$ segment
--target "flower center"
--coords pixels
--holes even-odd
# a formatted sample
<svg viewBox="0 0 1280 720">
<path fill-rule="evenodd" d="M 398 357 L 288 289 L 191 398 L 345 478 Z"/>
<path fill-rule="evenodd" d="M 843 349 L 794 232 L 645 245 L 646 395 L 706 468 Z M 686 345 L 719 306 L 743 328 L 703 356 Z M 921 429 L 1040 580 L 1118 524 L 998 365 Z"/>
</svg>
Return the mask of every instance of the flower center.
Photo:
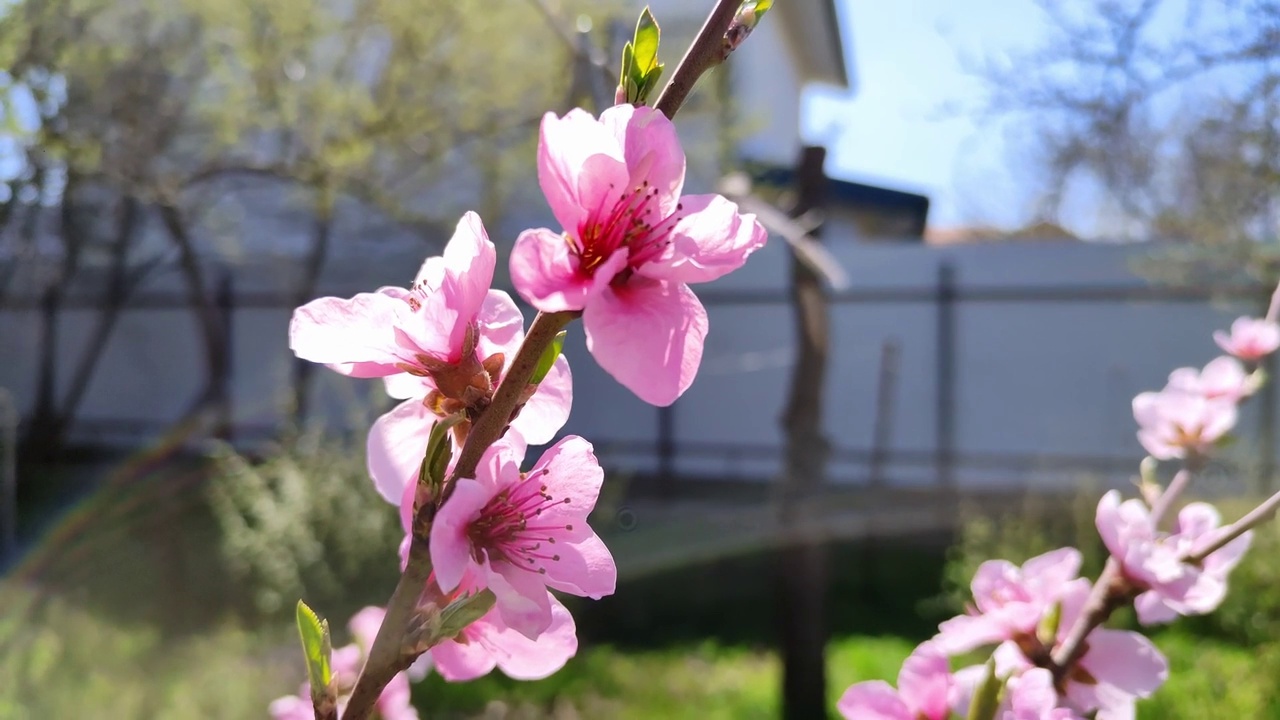
<svg viewBox="0 0 1280 720">
<path fill-rule="evenodd" d="M 573 525 L 542 521 L 541 515 L 547 510 L 556 506 L 570 504 L 571 498 L 552 496 L 547 485 L 522 477 L 521 481 L 494 496 L 468 526 L 467 535 L 471 545 L 473 558 L 478 564 L 486 558 L 492 563 L 501 561 L 529 571 L 545 574 L 547 562 L 558 562 L 561 558 L 543 545 L 555 545 L 557 534 L 573 531 Z M 539 475 L 547 475 L 545 468 Z"/>
<path fill-rule="evenodd" d="M 634 269 L 658 257 L 671 243 L 671 230 L 680 218 L 681 205 L 677 205 L 676 213 L 663 218 L 657 199 L 660 192 L 646 181 L 630 192 L 617 197 L 612 206 L 605 206 L 611 193 L 602 196 L 601 202 L 578 227 L 576 236 L 565 234 L 571 250 L 579 258 L 578 269 L 585 276 L 591 276 L 598 267 L 622 247 L 628 250 L 628 268 Z"/>
</svg>

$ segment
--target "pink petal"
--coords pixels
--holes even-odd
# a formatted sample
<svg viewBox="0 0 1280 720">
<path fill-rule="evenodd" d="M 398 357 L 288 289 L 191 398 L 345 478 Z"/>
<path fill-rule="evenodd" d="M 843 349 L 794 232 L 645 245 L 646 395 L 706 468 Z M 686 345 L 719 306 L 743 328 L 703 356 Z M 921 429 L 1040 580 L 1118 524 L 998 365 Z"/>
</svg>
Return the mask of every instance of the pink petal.
<svg viewBox="0 0 1280 720">
<path fill-rule="evenodd" d="M 520 296 L 540 311 L 557 312 L 583 309 L 591 298 L 599 294 L 626 265 L 627 252 L 622 247 L 589 274 L 579 273 L 579 261 L 564 236 L 545 229 L 525 230 L 517 239 L 511 253 L 510 268 L 512 282 Z"/>
<path fill-rule="evenodd" d="M 1050 595 L 1056 595 L 1061 590 L 1061 585 L 1075 579 L 1082 563 L 1082 555 L 1077 549 L 1068 547 L 1050 551 L 1027 560 L 1022 566 L 1021 571 L 1027 583 L 1036 585 L 1038 590 L 1048 589 Z M 1037 595 L 1047 595 L 1043 591 Z"/>
<path fill-rule="evenodd" d="M 496 660 L 488 649 L 475 642 L 460 643 L 447 639 L 429 650 L 436 669 L 445 680 L 452 682 L 468 681 L 488 674 L 496 666 Z"/>
<path fill-rule="evenodd" d="M 267 709 L 273 720 L 314 720 L 315 714 L 311 701 L 298 696 L 285 696 L 272 701 Z"/>
<path fill-rule="evenodd" d="M 1115 490 L 1110 490 L 1100 499 L 1096 513 L 1095 522 L 1096 527 L 1106 547 L 1110 553 L 1118 558 L 1123 558 L 1126 550 L 1120 538 L 1121 522 L 1119 510 L 1120 504 L 1120 493 Z"/>
<path fill-rule="evenodd" d="M 1178 512 L 1176 534 L 1190 538 L 1197 538 L 1217 528 L 1221 523 L 1221 517 L 1218 511 L 1212 505 L 1202 502 L 1191 502 L 1184 507 Z"/>
<path fill-rule="evenodd" d="M 457 480 L 453 492 L 438 512 L 431 528 L 430 537 L 430 553 L 434 572 L 441 591 L 450 592 L 457 588 L 472 560 L 470 543 L 466 534 L 468 527 L 492 497 L 492 491 L 474 479 L 462 478 Z"/>
<path fill-rule="evenodd" d="M 989 560 L 981 563 L 971 582 L 971 593 L 979 611 L 987 612 L 1003 605 L 1004 601 L 998 594 L 1010 585 L 1021 581 L 1021 571 L 1017 566 L 1005 560 Z"/>
<path fill-rule="evenodd" d="M 406 303 L 381 293 L 361 293 L 349 299 L 326 297 L 314 300 L 296 309 L 290 321 L 289 346 L 300 359 L 326 364 L 339 373 L 356 377 L 377 377 L 400 372 L 394 365 L 398 362 L 395 328 L 400 322 L 402 312 L 408 309 Z"/>
<path fill-rule="evenodd" d="M 477 631 L 477 641 L 485 646 L 503 673 L 516 680 L 538 680 L 549 676 L 563 667 L 568 660 L 576 654 L 578 646 L 575 624 L 570 613 L 558 600 L 548 594 L 552 613 L 551 625 L 534 641 L 502 624 L 499 617 L 492 613 L 494 621 Z"/>
<path fill-rule="evenodd" d="M 670 405 L 691 385 L 697 372 L 708 327 L 707 315 L 701 303 L 686 285 L 649 280 L 636 276 L 619 288 L 607 288 L 585 309 L 583 317 L 587 346 L 599 364 L 617 380 L 646 402 L 660 406 Z"/>
<path fill-rule="evenodd" d="M 916 720 L 910 710 L 897 693 L 888 683 L 876 680 L 859 683 L 848 688 L 838 702 L 837 709 L 847 720 Z"/>
<path fill-rule="evenodd" d="M 408 677 L 402 672 L 396 674 L 385 687 L 376 704 L 377 709 L 381 720 L 418 720 L 418 713 L 411 703 L 410 698 L 411 694 Z"/>
<path fill-rule="evenodd" d="M 630 174 L 626 166 L 623 147 L 611 130 L 584 111 L 575 108 L 560 119 L 550 112 L 545 115 L 541 124 L 537 163 L 539 184 L 555 217 L 565 230 L 575 233 L 594 208 L 608 207 L 610 197 L 631 191 Z"/>
<path fill-rule="evenodd" d="M 404 492 L 405 485 L 416 481 L 425 453 L 431 425 L 437 418 L 425 408 L 420 400 L 406 400 L 378 418 L 371 427 L 367 440 L 367 467 L 376 489 L 382 497 L 392 504 L 400 504 Z"/>
<path fill-rule="evenodd" d="M 737 205 L 720 195 L 691 195 L 682 198 L 678 221 L 671 232 L 671 245 L 658 259 L 641 267 L 640 272 L 647 276 L 676 282 L 693 283 L 707 282 L 721 277 L 741 267 L 753 252 L 764 245 L 769 235 L 752 214 L 739 214 Z"/>
<path fill-rule="evenodd" d="M 1155 591 L 1146 591 L 1136 597 L 1134 604 L 1139 623 L 1143 625 L 1152 625 L 1170 623 L 1179 617 L 1178 611 L 1171 606 L 1163 595 Z"/>
<path fill-rule="evenodd" d="M 915 649 L 904 662 L 898 677 L 898 688 L 901 699 L 919 715 L 929 718 L 946 718 L 949 711 L 948 701 L 954 684 L 951 675 L 947 657 L 930 643 L 926 642 Z"/>
<path fill-rule="evenodd" d="M 528 638 L 534 640 L 549 627 L 552 619 L 549 595 L 541 575 L 505 562 L 499 562 L 490 565 L 485 577 L 489 589 L 493 591 L 497 599 L 495 608 L 507 626 Z"/>
<path fill-rule="evenodd" d="M 359 644 L 363 652 L 367 653 L 371 647 L 385 616 L 385 609 L 374 606 L 368 606 L 357 613 L 348 621 L 348 626 L 353 636 Z"/>
<path fill-rule="evenodd" d="M 521 410 L 510 426 L 530 444 L 537 445 L 544 444 L 552 440 L 568 419 L 572 403 L 572 378 L 567 360 L 562 355 L 558 358 L 550 371 L 539 385 L 537 390 Z"/>
<path fill-rule="evenodd" d="M 645 182 L 658 191 L 657 198 L 660 217 L 667 217 L 675 211 L 684 182 L 686 165 L 684 152 L 674 125 L 664 114 L 650 107 L 622 104 L 607 109 L 601 113 L 600 121 L 614 136 L 623 150 L 626 165 L 630 174 L 629 189 L 639 187 Z"/>
<path fill-rule="evenodd" d="M 479 310 L 489 292 L 496 264 L 496 248 L 490 240 L 479 216 L 475 212 L 469 211 L 463 215 L 456 227 L 455 232 L 443 251 L 443 257 L 446 273 L 445 288 L 450 279 L 454 280 L 457 304 L 463 317 L 473 317 Z"/>
<path fill-rule="evenodd" d="M 1206 572 L 1212 572 L 1224 578 L 1238 563 L 1250 546 L 1253 535 L 1252 531 L 1247 531 L 1207 557 L 1204 562 Z M 1197 545 L 1204 547 L 1221 533 L 1215 532 L 1205 535 Z"/>
<path fill-rule="evenodd" d="M 549 525 L 576 521 L 573 532 L 558 531 L 557 536 L 571 542 L 576 542 L 593 534 L 584 520 L 595 506 L 605 474 L 593 452 L 593 445 L 579 436 L 567 436 L 544 452 L 529 474 L 533 477 L 540 473 L 545 473 L 543 482 L 548 485 L 550 494 L 557 498 L 569 498 L 571 502 L 550 507 L 543 511 L 540 517 Z"/>
<path fill-rule="evenodd" d="M 939 626 L 939 633 L 931 640 L 937 648 L 948 655 L 960 654 L 987 645 L 993 644 L 1007 639 L 1010 633 L 1008 626 L 998 618 L 990 615 L 979 615 L 975 616 L 961 615 L 943 622 Z"/>
<path fill-rule="evenodd" d="M 518 307 L 506 292 L 498 290 L 489 290 L 476 317 L 480 332 L 478 340 L 478 352 L 482 359 L 499 352 L 505 353 L 507 364 L 511 361 L 518 350 L 524 335 L 524 319 Z"/>
<path fill-rule="evenodd" d="M 1147 697 L 1162 685 L 1168 674 L 1167 661 L 1147 638 L 1135 632 L 1097 629 L 1089 637 L 1089 649 L 1080 661 L 1081 666 L 1099 683 L 1091 686 L 1080 683 L 1068 684 L 1067 693 L 1071 699 L 1087 708 L 1097 708 L 1122 712 L 1137 698 Z"/>
<path fill-rule="evenodd" d="M 599 599 L 614 592 L 616 587 L 617 572 L 614 560 L 601 539 L 593 533 L 588 538 L 573 544 L 557 544 L 553 551 L 559 559 L 546 563 L 548 573 L 543 577 L 548 587 L 576 595 Z"/>
</svg>

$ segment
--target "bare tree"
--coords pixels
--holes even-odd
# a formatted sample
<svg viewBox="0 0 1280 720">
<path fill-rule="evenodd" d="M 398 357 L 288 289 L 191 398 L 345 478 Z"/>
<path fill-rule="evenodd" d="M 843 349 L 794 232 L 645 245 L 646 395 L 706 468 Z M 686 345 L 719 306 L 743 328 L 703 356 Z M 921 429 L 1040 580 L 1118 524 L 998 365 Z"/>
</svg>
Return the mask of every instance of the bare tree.
<svg viewBox="0 0 1280 720">
<path fill-rule="evenodd" d="M 982 70 L 989 92 L 985 110 L 995 116 L 1020 118 L 1031 130 L 1046 173 L 1038 219 L 1061 224 L 1063 207 L 1081 187 L 1103 195 L 1098 208 L 1109 235 L 1137 238 L 1192 240 L 1216 255 L 1252 254 L 1262 242 L 1275 241 L 1280 212 L 1275 199 L 1280 180 L 1280 2 L 1273 0 L 1222 0 L 1184 3 L 1173 0 L 1092 0 L 1077 4 L 1037 0 L 1049 23 L 1049 35 L 1035 48 Z"/>
</svg>

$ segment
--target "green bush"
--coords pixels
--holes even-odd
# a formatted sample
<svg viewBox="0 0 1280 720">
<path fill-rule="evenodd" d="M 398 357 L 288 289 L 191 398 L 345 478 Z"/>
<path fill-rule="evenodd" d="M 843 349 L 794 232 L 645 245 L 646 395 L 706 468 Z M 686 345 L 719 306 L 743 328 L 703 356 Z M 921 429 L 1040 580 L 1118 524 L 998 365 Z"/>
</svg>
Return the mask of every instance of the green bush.
<svg viewBox="0 0 1280 720">
<path fill-rule="evenodd" d="M 395 559 L 402 535 L 396 510 L 379 496 L 367 476 L 363 451 L 314 431 L 281 443 L 265 460 L 255 463 L 222 445 L 214 452 L 215 472 L 206 493 L 221 530 L 220 544 L 223 561 L 261 611 L 269 614 L 292 606 L 299 597 L 337 617 L 339 609 L 352 610 L 369 601 L 383 601 L 395 583 L 398 572 Z"/>
</svg>

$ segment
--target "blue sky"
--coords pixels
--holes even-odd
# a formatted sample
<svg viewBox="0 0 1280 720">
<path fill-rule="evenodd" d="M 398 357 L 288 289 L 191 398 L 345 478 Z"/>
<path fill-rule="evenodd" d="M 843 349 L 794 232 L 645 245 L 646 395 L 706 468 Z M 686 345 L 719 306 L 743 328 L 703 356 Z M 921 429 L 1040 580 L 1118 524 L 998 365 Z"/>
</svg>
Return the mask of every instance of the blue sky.
<svg viewBox="0 0 1280 720">
<path fill-rule="evenodd" d="M 931 199 L 930 226 L 945 227 L 978 223 L 1013 225 L 1023 221 L 1034 199 L 1032 163 L 1017 158 L 1018 141 L 1009 139 L 1010 127 L 979 125 L 967 111 L 982 100 L 982 83 L 965 69 L 965 63 L 1007 60 L 1010 51 L 1032 46 L 1044 31 L 1043 16 L 1030 0 L 838 0 L 847 48 L 857 82 L 851 93 L 816 87 L 808 91 L 805 139 L 829 147 L 828 173 L 833 176 L 928 194 Z"/>
</svg>

